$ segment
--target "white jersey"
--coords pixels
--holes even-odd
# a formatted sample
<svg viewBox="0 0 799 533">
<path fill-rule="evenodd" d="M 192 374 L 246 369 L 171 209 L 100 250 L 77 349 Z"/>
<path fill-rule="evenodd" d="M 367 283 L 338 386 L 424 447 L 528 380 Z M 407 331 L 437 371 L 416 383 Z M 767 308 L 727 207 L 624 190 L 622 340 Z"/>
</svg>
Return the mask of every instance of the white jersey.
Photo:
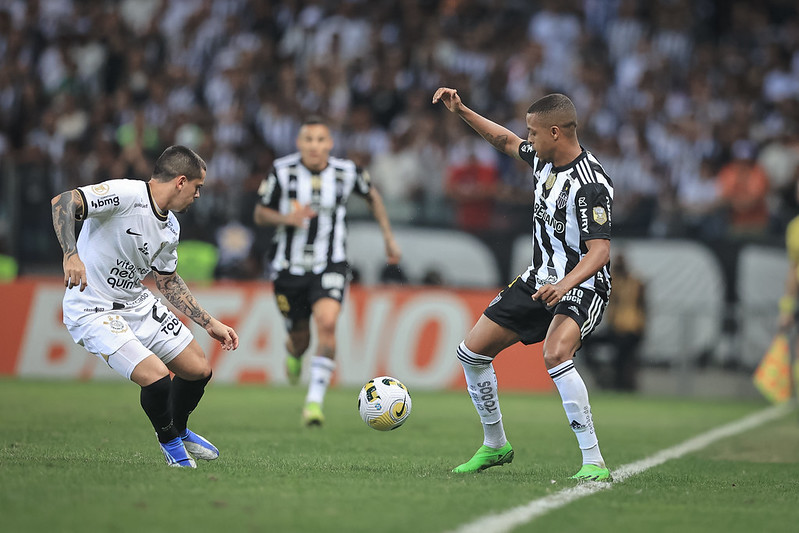
<svg viewBox="0 0 799 533">
<path fill-rule="evenodd" d="M 166 275 L 175 272 L 177 265 L 177 250 L 180 228 L 176 217 L 170 212 L 162 213 L 154 202 L 149 185 L 141 180 L 117 179 L 90 186 L 77 188 L 84 202 L 83 224 L 77 242 L 77 251 L 86 268 L 87 288 L 81 293 L 78 288 L 66 289 L 63 305 L 64 324 L 70 325 L 79 324 L 101 313 L 141 306 L 144 302 L 156 300 L 151 292 L 142 284 L 142 280 L 153 270 Z"/>
</svg>

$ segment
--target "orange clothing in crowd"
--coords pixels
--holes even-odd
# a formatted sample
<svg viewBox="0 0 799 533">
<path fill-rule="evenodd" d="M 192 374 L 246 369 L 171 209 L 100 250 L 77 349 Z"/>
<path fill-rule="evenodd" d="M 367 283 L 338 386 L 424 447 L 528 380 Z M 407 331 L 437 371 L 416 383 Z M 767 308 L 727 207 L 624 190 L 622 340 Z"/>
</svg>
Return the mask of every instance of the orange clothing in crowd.
<svg viewBox="0 0 799 533">
<path fill-rule="evenodd" d="M 768 224 L 769 214 L 766 200 L 769 189 L 768 177 L 762 167 L 750 161 L 744 160 L 734 160 L 726 165 L 719 171 L 718 180 L 722 198 L 726 201 L 730 213 L 729 220 L 733 229 L 744 230 L 765 230 Z"/>
</svg>

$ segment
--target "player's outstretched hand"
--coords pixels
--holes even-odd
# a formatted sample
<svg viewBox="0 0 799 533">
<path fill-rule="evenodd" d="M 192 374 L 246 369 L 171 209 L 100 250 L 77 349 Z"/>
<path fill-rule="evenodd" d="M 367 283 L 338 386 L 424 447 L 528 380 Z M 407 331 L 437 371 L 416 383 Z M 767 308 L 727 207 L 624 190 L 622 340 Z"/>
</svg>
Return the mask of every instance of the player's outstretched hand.
<svg viewBox="0 0 799 533">
<path fill-rule="evenodd" d="M 393 265 L 399 263 L 401 258 L 401 250 L 399 246 L 396 242 L 393 237 L 386 240 L 386 249 L 387 263 Z"/>
<path fill-rule="evenodd" d="M 81 293 L 87 287 L 86 268 L 84 264 L 76 252 L 74 254 L 64 257 L 63 263 L 64 275 L 64 283 L 68 290 L 79 285 Z"/>
<path fill-rule="evenodd" d="M 442 87 L 437 89 L 433 96 L 432 103 L 434 104 L 440 101 L 446 106 L 449 111 L 453 112 L 457 112 L 462 105 L 461 99 L 456 89 Z"/>
<path fill-rule="evenodd" d="M 220 342 L 224 350 L 235 350 L 239 344 L 238 334 L 230 327 L 213 318 L 212 317 L 205 329 L 211 337 Z"/>
</svg>

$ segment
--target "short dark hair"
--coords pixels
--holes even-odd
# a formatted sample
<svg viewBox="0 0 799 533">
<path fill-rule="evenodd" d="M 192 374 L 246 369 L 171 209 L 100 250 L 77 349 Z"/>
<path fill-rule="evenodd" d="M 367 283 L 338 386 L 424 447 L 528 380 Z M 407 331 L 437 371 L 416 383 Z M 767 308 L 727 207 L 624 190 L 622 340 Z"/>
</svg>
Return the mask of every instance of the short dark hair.
<svg viewBox="0 0 799 533">
<path fill-rule="evenodd" d="M 208 169 L 204 160 L 190 148 L 180 145 L 174 145 L 169 147 L 160 155 L 155 164 L 152 176 L 156 181 L 165 182 L 169 181 L 180 175 L 184 175 L 190 180 L 202 179 L 202 172 Z"/>
<path fill-rule="evenodd" d="M 312 125 L 318 125 L 329 126 L 326 121 L 322 116 L 318 115 L 312 115 L 307 117 L 302 121 L 301 126 Z"/>
<path fill-rule="evenodd" d="M 536 114 L 553 118 L 555 123 L 561 127 L 566 127 L 577 126 L 577 114 L 576 109 L 573 103 L 567 96 L 558 93 L 555 93 L 544 96 L 530 105 L 527 111 L 528 114 Z"/>
</svg>

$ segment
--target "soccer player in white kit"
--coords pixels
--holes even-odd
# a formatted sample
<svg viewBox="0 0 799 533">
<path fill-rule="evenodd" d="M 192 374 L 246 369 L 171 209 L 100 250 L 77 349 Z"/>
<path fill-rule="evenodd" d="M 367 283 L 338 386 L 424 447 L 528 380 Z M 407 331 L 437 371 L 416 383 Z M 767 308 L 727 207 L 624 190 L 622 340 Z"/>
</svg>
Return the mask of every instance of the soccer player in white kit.
<svg viewBox="0 0 799 533">
<path fill-rule="evenodd" d="M 188 417 L 198 404 L 212 375 L 210 364 L 188 328 L 141 283 L 152 270 L 158 289 L 172 305 L 202 327 L 227 350 L 238 348 L 238 337 L 233 329 L 212 317 L 200 306 L 176 271 L 180 226 L 172 211 L 183 212 L 200 196 L 206 173 L 206 164 L 195 152 L 183 146 L 170 146 L 158 157 L 150 181 L 116 179 L 67 191 L 51 200 L 54 228 L 64 253 L 63 260 L 65 291 L 63 306 L 64 323 L 75 341 L 100 358 L 117 372 L 141 387 L 140 403 L 154 428 L 168 466 L 196 468 L 195 459 L 214 460 L 220 452 L 208 441 L 187 428 Z M 84 221 L 79 237 L 75 237 L 75 219 Z"/>
</svg>

